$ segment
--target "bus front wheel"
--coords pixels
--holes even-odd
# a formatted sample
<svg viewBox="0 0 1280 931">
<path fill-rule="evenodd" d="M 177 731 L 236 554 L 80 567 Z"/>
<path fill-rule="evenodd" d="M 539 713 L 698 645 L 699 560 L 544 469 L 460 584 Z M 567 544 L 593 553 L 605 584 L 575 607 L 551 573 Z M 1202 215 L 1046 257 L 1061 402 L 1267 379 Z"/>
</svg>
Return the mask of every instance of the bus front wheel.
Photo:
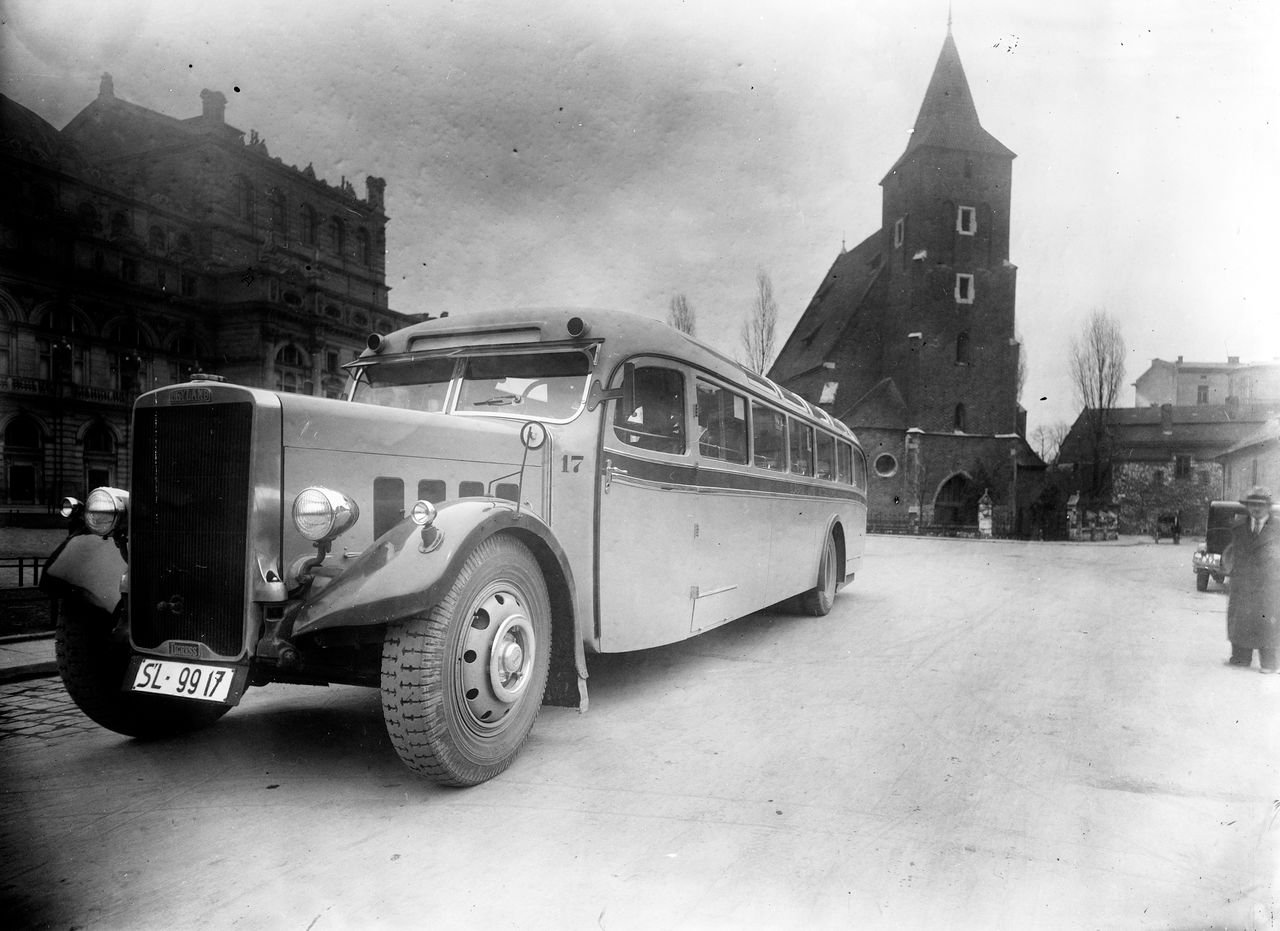
<svg viewBox="0 0 1280 931">
<path fill-rule="evenodd" d="M 801 603 L 805 612 L 814 616 L 825 616 L 831 612 L 840 575 L 838 564 L 838 548 L 833 535 L 828 534 L 820 559 L 816 586 L 802 596 Z"/>
<path fill-rule="evenodd" d="M 56 613 L 55 647 L 58 670 L 68 694 L 84 714 L 102 727 L 127 736 L 143 739 L 172 737 L 211 725 L 226 713 L 230 706 L 174 697 L 143 695 L 124 690 L 124 682 L 131 655 L 128 641 L 114 637 L 115 616 L 73 598 L 54 599 L 52 610 Z"/>
<path fill-rule="evenodd" d="M 442 785 L 471 787 L 505 771 L 522 747 L 539 712 L 548 676 L 551 640 L 551 611 L 545 580 L 531 551 L 515 538 L 501 535 L 486 539 L 467 557 L 445 596 L 424 616 L 412 617 L 388 628 L 382 656 L 381 685 L 384 720 L 392 743 L 404 764 Z"/>
</svg>

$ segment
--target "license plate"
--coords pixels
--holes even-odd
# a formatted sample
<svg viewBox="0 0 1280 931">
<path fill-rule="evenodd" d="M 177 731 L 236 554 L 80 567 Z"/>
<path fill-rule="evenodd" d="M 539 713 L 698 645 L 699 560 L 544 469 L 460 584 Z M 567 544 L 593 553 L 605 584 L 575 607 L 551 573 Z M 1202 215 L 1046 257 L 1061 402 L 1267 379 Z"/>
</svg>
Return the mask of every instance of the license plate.
<svg viewBox="0 0 1280 931">
<path fill-rule="evenodd" d="M 234 677 L 234 670 L 229 668 L 165 660 L 142 660 L 139 665 L 130 690 L 134 691 L 226 703 Z"/>
</svg>

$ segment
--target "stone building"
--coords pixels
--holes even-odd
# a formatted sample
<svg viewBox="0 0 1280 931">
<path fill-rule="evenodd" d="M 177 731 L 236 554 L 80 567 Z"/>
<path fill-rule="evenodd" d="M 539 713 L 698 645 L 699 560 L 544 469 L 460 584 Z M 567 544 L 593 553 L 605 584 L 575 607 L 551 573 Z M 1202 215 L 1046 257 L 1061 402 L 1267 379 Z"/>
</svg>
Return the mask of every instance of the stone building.
<svg viewBox="0 0 1280 931">
<path fill-rule="evenodd" d="M 1280 499 L 1280 417 L 1268 421 L 1238 442 L 1229 447 L 1218 456 L 1223 475 L 1222 498 L 1229 500 L 1241 500 L 1253 486 L 1263 485 Z"/>
<path fill-rule="evenodd" d="M 1012 152 L 981 126 L 953 37 L 949 29 L 905 150 L 882 179 L 882 225 L 852 249 L 842 249 L 773 364 L 769 376 L 844 421 L 858 434 L 870 458 L 869 518 L 872 526 L 954 528 L 976 525 L 978 500 L 989 491 L 998 530 L 1032 534 L 1030 503 L 1037 497 L 1044 464 L 1025 441 L 1025 413 L 1018 404 L 1020 347 L 1015 335 L 1015 267 L 1009 258 Z"/>
<path fill-rule="evenodd" d="M 6 516 L 48 512 L 65 495 L 81 496 L 98 484 L 123 484 L 128 473 L 130 406 L 138 394 L 201 370 L 252 386 L 336 397 L 345 379 L 340 366 L 355 357 L 372 331 L 386 332 L 410 321 L 389 309 L 385 269 L 385 181 L 369 176 L 362 198 L 345 178 L 335 186 L 269 155 L 265 142 L 226 123 L 224 94 L 205 90 L 200 115 L 179 120 L 115 97 L 111 77 L 103 75 L 98 96 L 60 131 L 12 100 L 0 96 L 0 159 L 7 187 L 0 218 L 0 503 Z"/>
<path fill-rule="evenodd" d="M 1276 444 L 1265 435 L 1280 410 L 1280 404 L 1232 404 L 1161 405 L 1111 410 L 1105 421 L 1103 482 L 1110 490 L 1110 503 L 1117 509 L 1120 533 L 1145 533 L 1161 513 L 1180 513 L 1184 532 L 1203 533 L 1209 502 L 1248 489 L 1253 475 L 1273 474 Z M 1084 478 L 1091 470 L 1093 456 L 1086 415 L 1083 411 L 1063 442 L 1058 459 L 1059 474 L 1066 475 L 1070 487 L 1078 491 L 1086 484 Z"/>
</svg>

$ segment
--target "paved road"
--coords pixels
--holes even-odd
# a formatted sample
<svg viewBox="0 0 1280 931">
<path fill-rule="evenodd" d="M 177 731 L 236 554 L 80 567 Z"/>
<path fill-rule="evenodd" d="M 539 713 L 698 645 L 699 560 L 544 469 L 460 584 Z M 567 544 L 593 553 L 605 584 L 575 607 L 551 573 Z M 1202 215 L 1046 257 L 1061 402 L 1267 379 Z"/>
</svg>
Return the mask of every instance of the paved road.
<svg viewBox="0 0 1280 931">
<path fill-rule="evenodd" d="M 274 687 L 255 691 L 213 730 L 181 740 L 142 745 L 78 723 L 48 683 L 19 683 L 0 690 L 0 893 L 19 925 L 97 928 L 595 928 L 1178 929 L 1267 927 L 1260 904 L 1274 899 L 1280 832 L 1274 802 L 1280 796 L 1279 677 L 1224 668 L 1224 595 L 1195 592 L 1187 545 L 1030 544 L 875 537 L 861 575 L 824 620 L 763 613 L 674 647 L 592 660 L 590 713 L 546 708 L 520 760 L 501 778 L 471 790 L 443 790 L 419 781 L 400 765 L 385 736 L 375 693 L 347 688 Z"/>
</svg>

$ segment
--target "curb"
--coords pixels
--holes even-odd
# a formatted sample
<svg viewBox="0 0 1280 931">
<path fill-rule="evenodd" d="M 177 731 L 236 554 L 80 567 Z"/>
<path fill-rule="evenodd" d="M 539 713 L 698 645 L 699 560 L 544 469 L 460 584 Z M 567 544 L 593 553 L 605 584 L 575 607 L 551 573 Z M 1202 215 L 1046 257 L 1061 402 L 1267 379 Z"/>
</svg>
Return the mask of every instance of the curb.
<svg viewBox="0 0 1280 931">
<path fill-rule="evenodd" d="M 41 678 L 57 676 L 57 662 L 41 662 L 30 664 L 0 668 L 0 684 L 7 684 Z"/>
</svg>

